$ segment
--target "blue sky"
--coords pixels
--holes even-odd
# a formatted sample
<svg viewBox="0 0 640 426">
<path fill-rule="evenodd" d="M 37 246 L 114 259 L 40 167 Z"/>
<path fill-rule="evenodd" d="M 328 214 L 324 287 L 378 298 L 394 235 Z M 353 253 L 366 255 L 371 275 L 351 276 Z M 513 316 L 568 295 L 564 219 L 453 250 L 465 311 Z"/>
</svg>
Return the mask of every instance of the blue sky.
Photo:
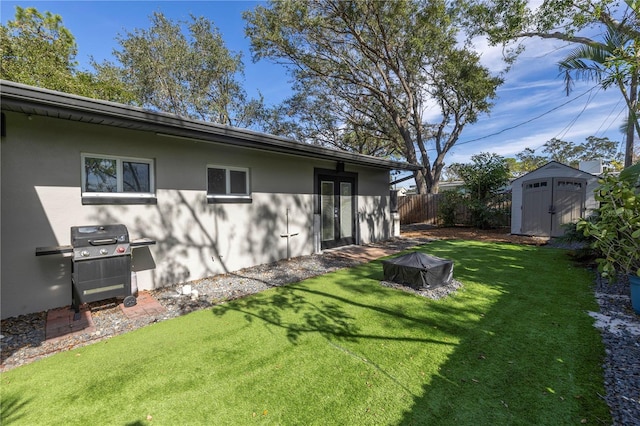
<svg viewBox="0 0 640 426">
<path fill-rule="evenodd" d="M 538 149 L 553 137 L 582 144 L 588 136 L 606 137 L 619 142 L 621 151 L 624 138 L 619 129 L 626 114 L 624 102 L 615 87 L 603 92 L 594 82 L 577 82 L 570 96 L 565 95 L 563 78 L 558 73 L 557 63 L 572 49 L 565 44 L 557 41 L 531 39 L 526 42 L 527 48 L 506 76 L 505 83 L 499 90 L 495 105 L 490 115 L 481 116 L 478 122 L 465 128 L 456 147 L 448 154 L 445 163 L 468 162 L 472 154 L 490 151 L 510 158 L 527 147 Z M 245 38 L 242 12 L 253 8 L 259 2 L 239 1 L 15 1 L 1 0 L 0 5 L 0 18 L 3 24 L 14 17 L 16 4 L 22 7 L 36 7 L 40 12 L 48 11 L 60 15 L 64 24 L 75 36 L 78 47 L 77 59 L 81 69 L 89 69 L 89 59 L 92 55 L 98 62 L 111 58 L 111 50 L 118 47 L 116 35 L 150 26 L 149 16 L 156 10 L 173 20 L 188 20 L 190 14 L 207 17 L 219 28 L 229 50 L 243 53 L 245 68 L 245 89 L 249 96 L 256 96 L 259 90 L 269 105 L 278 104 L 290 94 L 289 78 L 284 68 L 264 60 L 253 64 L 249 50 L 249 41 Z M 477 47 L 486 66 L 495 71 L 501 68 L 499 48 L 489 48 L 480 42 Z"/>
</svg>

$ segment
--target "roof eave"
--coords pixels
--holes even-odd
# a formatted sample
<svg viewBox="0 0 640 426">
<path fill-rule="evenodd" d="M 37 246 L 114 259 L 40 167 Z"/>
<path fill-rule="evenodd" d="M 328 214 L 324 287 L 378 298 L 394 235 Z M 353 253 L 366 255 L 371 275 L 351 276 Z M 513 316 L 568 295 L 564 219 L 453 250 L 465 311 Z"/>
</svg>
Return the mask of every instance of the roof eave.
<svg viewBox="0 0 640 426">
<path fill-rule="evenodd" d="M 395 161 L 307 144 L 276 136 L 238 128 L 184 118 L 176 115 L 146 110 L 141 108 L 54 91 L 2 80 L 0 80 L 0 91 L 2 98 L 2 109 L 19 111 L 29 114 L 47 116 L 154 132 L 177 137 L 197 139 L 205 142 L 220 143 L 287 154 L 342 162 L 391 170 L 418 170 L 419 166 L 399 161 Z"/>
</svg>

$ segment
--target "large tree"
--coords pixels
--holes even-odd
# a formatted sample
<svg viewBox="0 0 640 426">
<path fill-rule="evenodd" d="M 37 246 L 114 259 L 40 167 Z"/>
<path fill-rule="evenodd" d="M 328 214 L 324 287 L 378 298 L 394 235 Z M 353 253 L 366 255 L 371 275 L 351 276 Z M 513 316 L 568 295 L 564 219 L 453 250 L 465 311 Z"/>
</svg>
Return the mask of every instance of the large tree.
<svg viewBox="0 0 640 426">
<path fill-rule="evenodd" d="M 373 156 L 386 157 L 397 155 L 401 143 L 391 142 L 388 135 L 393 133 L 393 124 L 389 121 L 378 123 L 372 121 L 372 116 L 384 116 L 383 111 L 379 111 L 375 114 L 364 114 L 358 110 L 342 109 L 336 108 L 336 100 L 331 96 L 327 96 L 325 87 L 314 87 L 306 82 L 299 81 L 294 84 L 294 95 L 270 111 L 277 111 L 279 115 L 270 122 L 268 130 L 272 133 L 290 137 L 293 139 Z M 383 131 L 380 126 L 388 126 Z M 377 107 L 371 104 L 371 108 Z"/>
<path fill-rule="evenodd" d="M 628 107 L 628 118 L 624 164 L 627 168 L 632 162 L 634 146 L 634 133 L 640 134 L 640 125 L 638 121 L 638 109 L 640 61 L 640 0 L 601 0 L 597 1 L 585 0 L 568 1 L 564 0 L 547 0 L 537 7 L 531 7 L 526 0 L 470 0 L 469 17 L 473 27 L 477 32 L 487 34 L 492 43 L 505 43 L 530 37 L 560 40 L 582 47 L 569 54 L 566 70 L 572 68 L 586 72 L 606 88 L 612 85 L 618 88 Z M 571 62 L 571 60 L 582 60 L 582 63 Z"/>
<path fill-rule="evenodd" d="M 528 147 L 516 154 L 517 161 L 509 167 L 513 177 L 519 177 L 540 167 L 550 161 L 549 157 L 538 155 L 536 154 L 534 149 Z"/>
<path fill-rule="evenodd" d="M 48 12 L 40 13 L 34 8 L 26 8 L 16 7 L 15 19 L 8 21 L 6 26 L 0 26 L 0 46 L 1 52 L 0 75 L 3 79 L 61 91 L 68 91 L 76 65 L 75 58 L 77 51 L 75 39 L 68 29 L 63 26 L 61 17 Z"/>
<path fill-rule="evenodd" d="M 48 12 L 41 13 L 35 8 L 22 8 L 17 6 L 14 20 L 8 21 L 6 26 L 0 24 L 0 78 L 7 80 L 74 94 L 127 103 L 134 99 L 117 78 L 106 75 L 100 78 L 86 71 L 78 71 L 76 59 L 77 48 L 74 36 L 63 24 L 62 17 Z"/>
<path fill-rule="evenodd" d="M 249 100 L 239 80 L 243 76 L 244 68 L 240 53 L 231 51 L 226 47 L 221 35 L 213 22 L 202 17 L 192 17 L 188 22 L 173 22 L 160 13 L 155 13 L 150 17 L 151 25 L 149 29 L 137 29 L 118 36 L 119 49 L 112 52 L 118 63 L 106 62 L 93 64 L 99 76 L 118 75 L 134 94 L 138 102 L 146 107 L 187 117 L 238 127 L 254 127 L 264 113 L 262 98 Z"/>
<path fill-rule="evenodd" d="M 489 111 L 496 88 L 502 81 L 480 64 L 478 55 L 458 42 L 457 16 L 440 0 L 382 2 L 373 0 L 351 1 L 328 0 L 316 2 L 300 1 L 273 1 L 245 14 L 247 35 L 251 38 L 254 60 L 268 58 L 288 66 L 296 82 L 297 99 L 292 103 L 306 119 L 303 123 L 303 137 L 321 143 L 332 143 L 360 151 L 400 157 L 422 168 L 414 174 L 419 193 L 437 192 L 445 157 L 455 144 L 465 126 L 476 121 L 479 115 Z"/>
</svg>

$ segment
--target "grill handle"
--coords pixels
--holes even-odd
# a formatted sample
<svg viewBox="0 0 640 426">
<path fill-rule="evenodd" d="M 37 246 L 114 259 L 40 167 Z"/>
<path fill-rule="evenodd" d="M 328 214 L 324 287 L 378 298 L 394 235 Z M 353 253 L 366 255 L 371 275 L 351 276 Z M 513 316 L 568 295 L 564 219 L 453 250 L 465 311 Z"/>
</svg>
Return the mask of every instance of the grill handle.
<svg viewBox="0 0 640 426">
<path fill-rule="evenodd" d="M 115 238 L 110 238 L 108 239 L 94 240 L 90 240 L 89 242 L 92 246 L 109 245 L 115 244 L 119 241 Z"/>
</svg>

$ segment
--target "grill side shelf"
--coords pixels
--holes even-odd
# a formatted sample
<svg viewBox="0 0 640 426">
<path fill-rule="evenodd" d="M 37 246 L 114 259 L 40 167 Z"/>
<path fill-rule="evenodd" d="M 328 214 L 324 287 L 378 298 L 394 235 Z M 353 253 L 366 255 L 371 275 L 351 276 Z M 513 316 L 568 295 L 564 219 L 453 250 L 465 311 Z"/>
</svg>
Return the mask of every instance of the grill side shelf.
<svg viewBox="0 0 640 426">
<path fill-rule="evenodd" d="M 139 239 L 131 240 L 130 245 L 132 248 L 146 246 L 155 245 L 157 241 L 147 238 L 141 238 Z"/>
<path fill-rule="evenodd" d="M 56 246 L 40 247 L 36 247 L 35 252 L 35 256 L 40 256 L 58 254 L 73 254 L 73 247 L 70 245 L 66 245 L 64 246 Z M 132 248 L 146 246 L 155 245 L 157 241 L 147 238 L 143 238 L 139 239 L 133 240 L 129 243 Z"/>
<path fill-rule="evenodd" d="M 69 254 L 73 253 L 73 248 L 70 244 L 65 246 L 56 246 L 40 247 L 36 247 L 35 251 L 35 255 L 38 256 L 57 254 Z"/>
</svg>

